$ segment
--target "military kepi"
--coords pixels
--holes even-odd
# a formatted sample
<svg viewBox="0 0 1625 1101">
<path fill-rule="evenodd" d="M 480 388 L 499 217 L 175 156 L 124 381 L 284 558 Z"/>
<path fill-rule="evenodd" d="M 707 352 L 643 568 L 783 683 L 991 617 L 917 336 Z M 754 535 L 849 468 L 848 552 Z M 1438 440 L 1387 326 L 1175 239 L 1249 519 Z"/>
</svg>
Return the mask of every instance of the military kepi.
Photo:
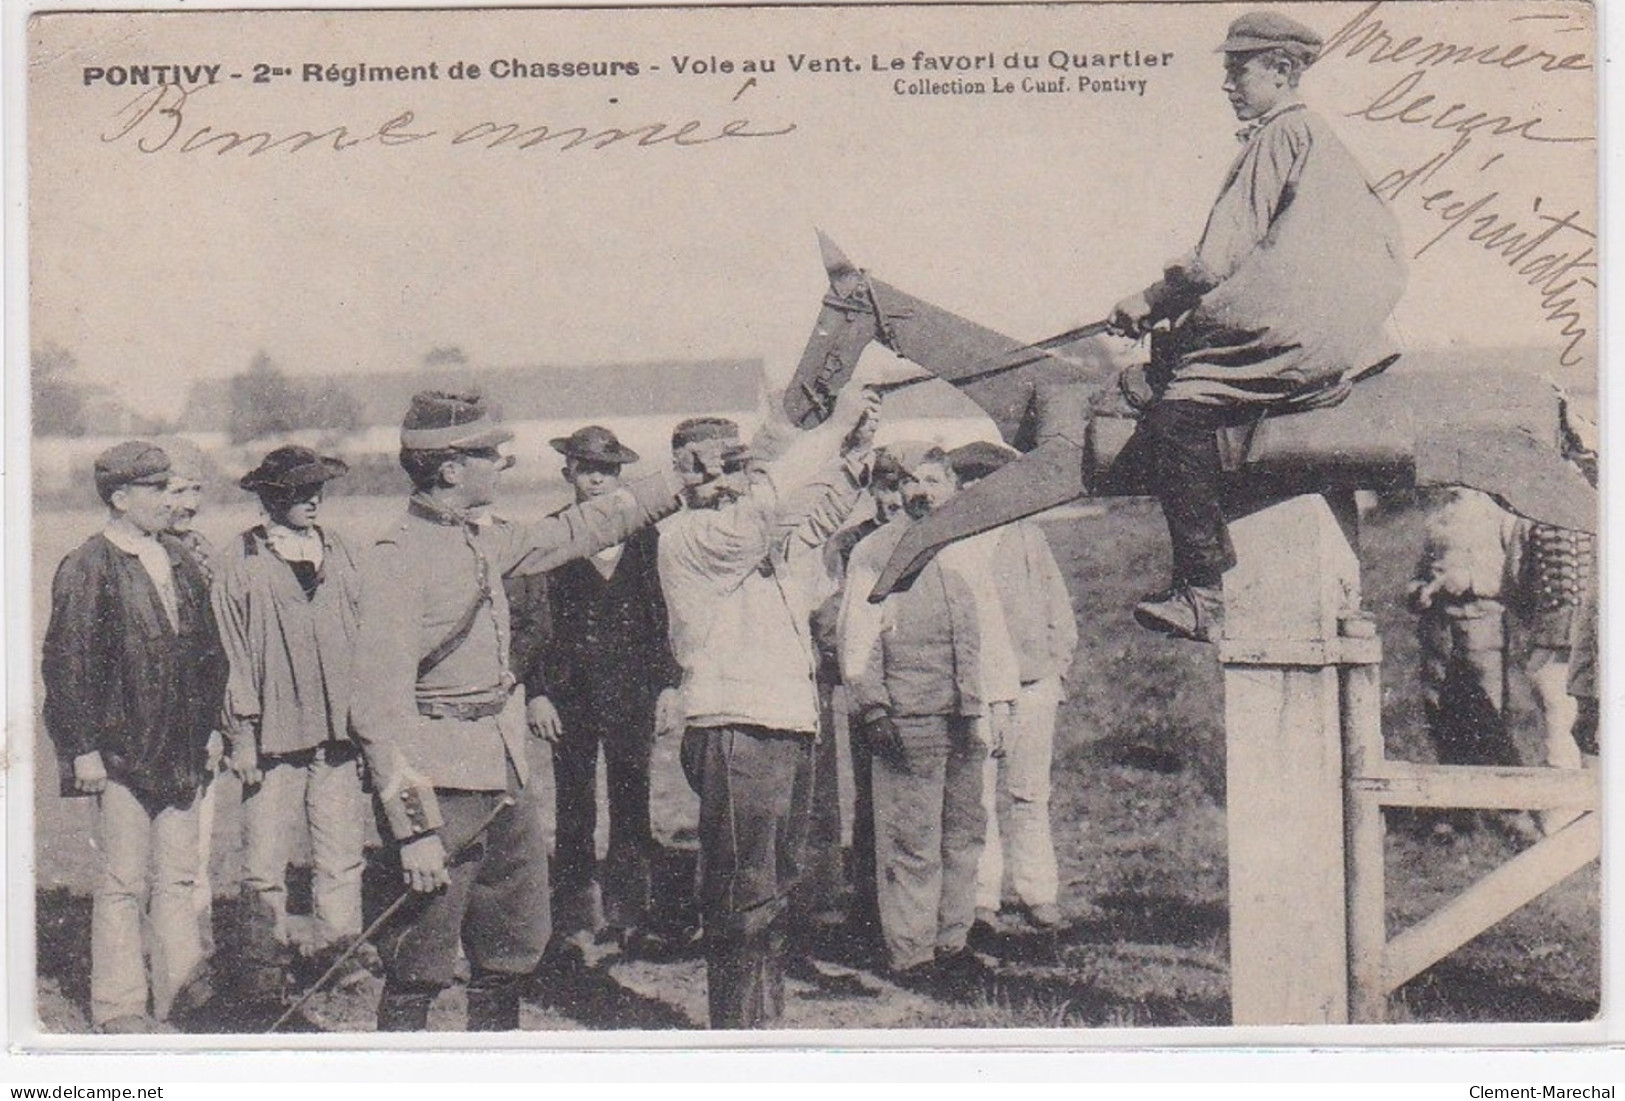
<svg viewBox="0 0 1625 1101">
<path fill-rule="evenodd" d="M 453 393 L 430 390 L 415 394 L 401 428 L 401 447 L 407 450 L 473 450 L 495 447 L 513 439 L 513 433 L 500 425 L 493 411 L 479 393 Z"/>
<path fill-rule="evenodd" d="M 1308 62 L 1317 58 L 1323 44 L 1323 38 L 1312 29 L 1284 15 L 1269 11 L 1247 13 L 1231 23 L 1226 40 L 1214 51 L 1225 53 L 1248 53 L 1274 49 L 1287 49 L 1296 53 Z"/>
</svg>

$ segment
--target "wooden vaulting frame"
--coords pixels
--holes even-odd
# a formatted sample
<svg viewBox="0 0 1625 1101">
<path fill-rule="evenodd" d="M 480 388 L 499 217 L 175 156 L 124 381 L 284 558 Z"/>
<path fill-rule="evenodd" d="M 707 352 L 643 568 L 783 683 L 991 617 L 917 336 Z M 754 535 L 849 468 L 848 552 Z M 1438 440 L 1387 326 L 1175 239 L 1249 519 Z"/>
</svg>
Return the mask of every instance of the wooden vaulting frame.
<svg viewBox="0 0 1625 1101">
<path fill-rule="evenodd" d="M 1225 670 L 1233 1022 L 1265 1025 L 1381 1022 L 1391 991 L 1600 856 L 1599 787 L 1596 771 L 1425 765 L 1387 759 L 1381 730 L 1380 639 L 1361 608 L 1354 489 L 1457 484 L 1477 488 L 1527 518 L 1585 532 L 1596 530 L 1596 491 L 1565 456 L 1564 406 L 1560 394 L 1528 375 L 1486 369 L 1471 376 L 1394 372 L 1358 385 L 1341 406 L 1273 418 L 1249 441 L 1243 476 L 1259 508 L 1231 526 L 1239 563 L 1225 579 L 1227 628 L 1218 653 Z M 1112 371 L 1106 356 L 1070 338 L 1093 336 L 1096 325 L 1028 345 L 874 279 L 820 233 L 830 289 L 784 401 L 789 421 L 807 428 L 827 417 L 837 391 L 852 379 L 865 347 L 875 341 L 961 390 L 987 412 L 1005 441 L 1025 454 L 910 527 L 870 599 L 904 585 L 941 545 L 1084 496 L 1145 494 L 1149 489 L 1135 472 L 1113 465 L 1133 421 L 1099 413 Z M 1577 819 L 1515 856 L 1414 926 L 1388 937 L 1383 852 L 1386 807 L 1579 810 Z"/>
</svg>

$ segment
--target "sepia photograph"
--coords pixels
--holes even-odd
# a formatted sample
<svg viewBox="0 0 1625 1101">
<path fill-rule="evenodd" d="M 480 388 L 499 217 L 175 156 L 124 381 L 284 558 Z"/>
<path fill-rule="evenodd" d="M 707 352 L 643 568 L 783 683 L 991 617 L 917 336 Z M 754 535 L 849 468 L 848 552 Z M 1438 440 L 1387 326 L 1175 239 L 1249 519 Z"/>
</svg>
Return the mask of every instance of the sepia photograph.
<svg viewBox="0 0 1625 1101">
<path fill-rule="evenodd" d="M 26 171 L 25 247 L 7 246 L 27 306 L 8 349 L 9 1042 L 36 1051 L 442 1046 L 885 1044 L 1297 1043 L 1592 1046 L 1620 1035 L 1608 991 L 1600 648 L 1599 7 L 1576 0 L 1283 1 L 102 11 L 38 4 L 23 18 L 12 167 Z"/>
</svg>

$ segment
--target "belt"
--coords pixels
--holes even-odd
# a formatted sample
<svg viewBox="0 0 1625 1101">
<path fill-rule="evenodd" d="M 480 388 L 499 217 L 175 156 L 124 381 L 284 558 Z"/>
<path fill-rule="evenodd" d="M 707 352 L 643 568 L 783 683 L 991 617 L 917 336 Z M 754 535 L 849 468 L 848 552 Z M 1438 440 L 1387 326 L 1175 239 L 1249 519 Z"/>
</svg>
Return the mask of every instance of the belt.
<svg viewBox="0 0 1625 1101">
<path fill-rule="evenodd" d="M 509 696 L 505 695 L 494 699 L 463 701 L 417 700 L 417 709 L 420 715 L 433 719 L 453 719 L 461 721 L 471 721 L 498 715 L 506 708 Z"/>
</svg>

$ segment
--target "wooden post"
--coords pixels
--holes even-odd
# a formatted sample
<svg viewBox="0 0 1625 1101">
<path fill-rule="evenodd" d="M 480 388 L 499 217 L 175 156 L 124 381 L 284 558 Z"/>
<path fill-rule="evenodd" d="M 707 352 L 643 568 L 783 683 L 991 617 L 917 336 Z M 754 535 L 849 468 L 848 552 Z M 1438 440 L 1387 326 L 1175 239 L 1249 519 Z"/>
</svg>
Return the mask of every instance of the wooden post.
<svg viewBox="0 0 1625 1101">
<path fill-rule="evenodd" d="M 1355 1023 L 1380 1023 L 1385 1019 L 1387 987 L 1384 982 L 1384 963 L 1387 940 L 1385 883 L 1385 816 L 1378 796 L 1346 781 L 1344 808 L 1345 814 L 1350 1016 Z M 1385 750 L 1381 727 L 1381 673 L 1379 664 L 1346 665 L 1343 671 L 1343 738 L 1345 775 L 1349 780 L 1374 774 L 1383 765 Z M 1345 619 L 1342 630 L 1345 637 L 1376 637 L 1376 623 L 1367 617 Z"/>
<path fill-rule="evenodd" d="M 1232 1019 L 1236 1025 L 1330 1024 L 1348 1021 L 1348 961 L 1344 855 L 1343 745 L 1339 666 L 1351 642 L 1340 637 L 1339 621 L 1359 609 L 1359 561 L 1324 498 L 1303 495 L 1265 508 L 1230 525 L 1239 563 L 1225 578 L 1226 628 L 1219 655 L 1225 667 Z"/>
</svg>

